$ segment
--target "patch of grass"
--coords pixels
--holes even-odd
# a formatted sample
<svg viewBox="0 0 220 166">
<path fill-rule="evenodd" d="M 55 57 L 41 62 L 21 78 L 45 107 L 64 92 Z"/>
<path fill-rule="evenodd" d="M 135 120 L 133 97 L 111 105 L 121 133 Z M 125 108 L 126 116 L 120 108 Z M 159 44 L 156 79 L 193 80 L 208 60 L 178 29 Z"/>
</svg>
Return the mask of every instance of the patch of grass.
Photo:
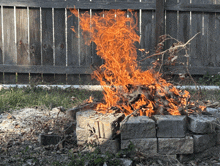
<svg viewBox="0 0 220 166">
<path fill-rule="evenodd" d="M 34 87 L 18 88 L 14 88 L 6 89 L 2 89 L 0 92 L 0 112 L 7 111 L 11 109 L 15 109 L 28 107 L 45 106 L 50 109 L 54 107 L 61 106 L 65 108 L 70 108 L 79 104 L 83 102 L 84 100 L 89 98 L 89 96 L 92 96 L 97 99 L 101 99 L 103 95 L 101 91 L 94 91 L 84 90 L 69 88 L 65 89 L 57 88 L 46 89 L 38 87 Z M 71 102 L 71 96 L 75 96 L 75 100 Z"/>
<path fill-rule="evenodd" d="M 215 101 L 219 101 L 220 99 L 220 90 L 207 90 L 203 89 L 199 90 L 185 89 L 190 92 L 191 98 L 191 100 L 195 100 L 193 101 L 200 100 L 206 100 Z"/>
<path fill-rule="evenodd" d="M 219 74 L 211 75 L 209 73 L 205 73 L 207 74 L 203 75 L 203 77 L 199 78 L 199 84 L 204 85 L 215 85 L 220 86 L 220 75 Z"/>
</svg>

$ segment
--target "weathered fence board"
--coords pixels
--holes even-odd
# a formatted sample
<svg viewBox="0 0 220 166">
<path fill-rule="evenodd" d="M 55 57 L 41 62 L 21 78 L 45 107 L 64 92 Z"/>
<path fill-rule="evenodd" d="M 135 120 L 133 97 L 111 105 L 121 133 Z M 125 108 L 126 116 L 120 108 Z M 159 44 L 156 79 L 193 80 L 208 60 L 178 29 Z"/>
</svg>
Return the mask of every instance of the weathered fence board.
<svg viewBox="0 0 220 166">
<path fill-rule="evenodd" d="M 3 10 L 3 24 L 4 42 L 4 64 L 11 64 L 16 65 L 17 63 L 17 53 L 15 43 L 15 9 L 11 7 L 9 8 L 4 7 Z M 9 73 L 5 72 L 4 75 L 4 83 L 16 83 L 16 77 L 15 73 L 16 71 L 11 72 L 13 73 Z"/>
<path fill-rule="evenodd" d="M 42 9 L 42 51 L 43 65 L 47 65 L 52 66 L 53 64 L 53 26 L 52 13 L 52 9 Z"/>
<path fill-rule="evenodd" d="M 78 30 L 78 18 L 74 15 L 68 10 L 67 15 L 68 15 L 67 24 L 67 38 L 68 56 L 68 60 L 67 62 L 68 66 L 80 67 L 79 66 L 79 50 L 78 45 L 79 41 Z M 72 31 L 71 28 L 74 28 L 75 32 Z"/>
<path fill-rule="evenodd" d="M 15 0 L 17 1 L 11 0 L 1 0 L 1 4 L 5 6 L 20 6 L 27 7 L 25 6 L 32 7 L 52 8 L 67 8 L 65 7 L 74 8 L 75 5 L 75 7 L 81 9 L 89 9 L 87 8 L 94 9 L 147 9 L 151 10 L 155 9 L 155 4 L 153 1 L 147 2 L 149 1 L 144 2 L 140 2 L 136 0 L 135 4 L 133 1 L 123 2 L 112 0 L 111 2 L 110 0 L 106 1 L 97 1 L 99 2 L 91 1 L 86 1 L 66 0 L 68 1 L 62 0 L 53 1 L 49 0 Z"/>
<path fill-rule="evenodd" d="M 0 64 L 3 64 L 3 49 L 2 36 L 2 24 L 3 20 L 1 19 L 3 19 L 2 14 L 3 10 L 2 12 L 2 8 L 0 5 Z"/>
<path fill-rule="evenodd" d="M 93 68 L 101 65 L 103 61 L 96 53 L 96 45 L 93 43 L 88 43 L 91 34 L 87 33 L 82 34 L 79 24 L 80 19 L 74 16 L 66 7 L 70 8 L 75 6 L 79 13 L 89 12 L 91 17 L 103 11 L 111 9 L 123 9 L 121 10 L 133 9 L 137 15 L 138 33 L 141 38 L 140 44 L 136 43 L 138 56 L 138 61 L 142 59 L 146 56 L 143 52 L 138 51 L 138 49 L 144 49 L 150 52 L 149 55 L 154 53 L 156 44 L 159 42 L 159 35 L 168 34 L 182 42 L 186 42 L 194 35 L 199 32 L 195 39 L 191 41 L 190 48 L 188 51 L 190 63 L 189 67 L 191 74 L 204 74 L 208 71 L 211 74 L 217 74 L 220 68 L 220 58 L 219 54 L 220 48 L 218 45 L 220 38 L 219 25 L 220 27 L 220 0 L 165 0 L 140 0 L 108 0 L 1 0 L 0 17 L 0 83 L 26 83 L 36 81 L 45 83 L 56 84 L 60 83 L 67 84 L 98 84 L 90 79 Z M 168 67 L 173 73 L 178 74 L 186 68 L 183 66 L 176 66 L 172 67 Z M 147 69 L 150 64 L 156 57 L 141 62 L 140 64 L 143 69 Z M 165 48 L 169 48 L 175 41 L 165 42 Z M 186 63 L 186 57 L 181 57 L 179 61 Z M 76 33 L 70 29 L 73 25 Z M 180 51 L 179 55 L 184 55 L 184 51 Z M 127 11 L 127 16 L 132 15 Z"/>
<path fill-rule="evenodd" d="M 29 38 L 30 42 L 29 46 L 30 56 L 30 65 L 41 65 L 42 58 L 41 55 L 41 46 L 42 48 L 41 41 L 41 22 L 40 24 L 41 19 L 41 15 L 40 8 L 29 8 L 29 35 L 30 33 Z M 42 82 L 42 80 L 41 73 L 36 74 L 30 72 L 30 75 L 29 80 L 31 84 L 36 83 L 38 84 Z"/>
<path fill-rule="evenodd" d="M 16 11 L 16 26 L 17 38 L 16 36 L 17 42 L 16 40 L 17 48 L 17 65 L 29 65 L 30 63 L 29 51 L 28 44 L 28 23 L 27 8 L 17 8 Z"/>
<path fill-rule="evenodd" d="M 16 8 L 16 35 L 17 33 L 16 39 L 17 57 L 17 65 L 29 65 L 30 63 L 29 49 L 28 40 L 28 13 L 27 8 Z M 23 73 L 17 73 L 17 83 L 29 83 L 29 74 Z"/>
<path fill-rule="evenodd" d="M 194 40 L 191 41 L 190 48 L 190 54 L 191 60 L 190 62 L 191 66 L 202 66 L 202 53 L 201 42 L 206 42 L 202 40 L 203 36 L 202 31 L 202 13 L 200 12 L 192 12 L 191 17 L 191 36 L 195 35 L 195 34 L 199 33 Z M 195 0 L 191 2 L 193 3 L 191 4 L 195 3 L 197 4 L 200 0 Z"/>
<path fill-rule="evenodd" d="M 65 29 L 65 9 L 54 9 L 54 29 L 55 47 L 55 66 L 66 66 L 66 52 Z M 61 83 L 65 84 L 66 82 L 66 74 L 62 75 L 58 74 L 55 74 L 55 84 Z"/>
<path fill-rule="evenodd" d="M 177 39 L 182 42 L 185 43 L 190 39 L 190 12 L 185 12 L 179 11 L 178 26 L 177 35 Z M 183 50 L 178 53 L 179 56 L 178 61 L 179 61 L 185 65 L 187 65 L 186 62 L 187 64 L 187 59 L 185 55 L 185 50 Z M 189 3 L 191 1 L 189 0 L 182 0 L 184 4 L 185 3 Z M 190 56 L 189 58 L 189 62 L 191 60 Z"/>
<path fill-rule="evenodd" d="M 219 67 L 220 67 L 220 48 L 218 44 L 216 44 L 216 43 L 220 43 L 220 33 L 219 29 L 220 25 L 220 13 L 214 13 L 216 14 L 215 21 L 215 33 L 214 31 L 215 35 L 215 44 L 214 50 L 215 48 L 216 57 L 215 62 L 216 60 L 216 66 Z M 216 0 L 216 4 L 220 4 L 220 0 Z"/>
<path fill-rule="evenodd" d="M 145 50 L 143 53 L 142 59 L 143 59 L 152 54 L 155 50 L 154 51 L 155 45 L 155 26 L 155 22 L 153 18 L 154 14 L 154 11 L 152 11 L 142 10 L 142 25 L 141 29 L 142 33 L 141 40 L 141 48 L 145 49 Z M 150 58 L 143 61 L 142 61 L 141 65 L 143 69 L 147 69 L 151 64 L 152 60 L 155 60 L 155 58 Z M 147 55 L 145 52 L 149 52 L 148 51 L 150 52 Z"/>
<path fill-rule="evenodd" d="M 2 36 L 3 38 L 2 34 L 3 36 L 2 28 L 3 16 L 2 18 L 3 14 L 3 9 L 2 11 L 3 7 L 4 6 L 0 6 L 0 64 L 3 64 L 3 47 Z M 3 73 L 0 73 L 0 83 L 3 83 Z"/>
<path fill-rule="evenodd" d="M 29 36 L 30 40 L 29 50 L 30 52 L 30 65 L 41 65 L 41 48 L 40 33 L 41 35 L 40 28 L 40 8 L 30 8 L 29 11 L 29 20 L 30 38 Z"/>
<path fill-rule="evenodd" d="M 215 13 L 211 13 L 206 17 L 205 18 L 205 22 L 206 20 L 205 24 L 209 27 L 207 27 L 207 38 L 208 36 L 207 43 L 207 51 L 206 55 L 208 62 L 208 66 L 216 67 L 216 63 L 215 59 L 216 55 L 214 48 L 215 44 L 215 33 L 214 35 L 215 29 Z"/>
<path fill-rule="evenodd" d="M 103 62 L 103 61 L 100 56 L 97 55 L 96 46 L 97 45 L 93 42 L 91 43 L 92 47 L 92 65 L 93 67 L 97 67 L 101 65 Z M 101 13 L 105 11 L 102 10 L 92 10 L 92 17 L 95 15 L 99 15 Z M 94 1 L 96 0 L 92 0 Z M 104 15 L 103 16 L 104 18 Z"/>
<path fill-rule="evenodd" d="M 61 74 L 89 74 L 91 73 L 91 69 L 87 67 L 77 67 L 67 66 L 69 67 L 63 66 L 52 66 L 46 65 L 42 66 L 32 65 L 33 66 L 29 65 L 1 65 L 0 63 L 0 72 L 15 72 L 15 71 L 19 73 L 44 73 Z"/>
<path fill-rule="evenodd" d="M 175 11 L 166 11 L 166 26 L 165 33 L 171 35 L 172 37 L 177 39 L 178 22 L 177 21 L 177 12 Z M 167 49 L 172 46 L 172 44 L 176 41 L 172 40 L 168 40 L 165 44 L 166 44 L 165 47 L 165 49 Z M 166 5 L 173 4 L 175 4 L 173 5 L 177 4 L 177 0 L 170 0 L 166 2 Z"/>
<path fill-rule="evenodd" d="M 54 25 L 55 49 L 55 65 L 58 66 L 65 66 L 66 64 L 66 51 L 65 34 L 65 9 L 54 9 Z"/>
<path fill-rule="evenodd" d="M 15 45 L 15 20 L 14 15 L 15 13 L 14 8 L 3 8 L 3 24 L 4 42 L 4 64 L 17 64 L 17 53 Z"/>
</svg>

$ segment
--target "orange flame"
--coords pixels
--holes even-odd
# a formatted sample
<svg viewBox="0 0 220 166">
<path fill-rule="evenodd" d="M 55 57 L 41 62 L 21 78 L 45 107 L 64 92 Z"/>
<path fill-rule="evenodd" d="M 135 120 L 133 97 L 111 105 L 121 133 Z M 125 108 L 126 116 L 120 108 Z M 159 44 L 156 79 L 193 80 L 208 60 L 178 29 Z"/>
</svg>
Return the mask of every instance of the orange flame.
<svg viewBox="0 0 220 166">
<path fill-rule="evenodd" d="M 166 100 L 169 102 L 167 111 L 172 115 L 180 115 L 178 108 L 186 105 L 190 94 L 186 90 L 184 93 L 177 89 L 171 84 L 166 82 L 165 80 L 161 78 L 161 74 L 152 70 L 142 71 L 138 65 L 136 60 L 137 58 L 137 52 L 134 43 L 140 41 L 140 37 L 136 34 L 137 26 L 137 22 L 134 21 L 134 17 L 138 17 L 130 11 L 131 17 L 127 17 L 127 12 L 118 10 L 111 10 L 100 13 L 99 15 L 95 14 L 91 18 L 88 12 L 80 15 L 80 26 L 83 31 L 83 34 L 90 33 L 91 37 L 90 43 L 92 41 L 97 45 L 97 53 L 105 62 L 98 70 L 94 71 L 94 75 L 103 87 L 105 103 L 102 103 L 97 106 L 97 111 L 103 112 L 113 106 L 119 107 L 126 116 L 138 109 L 141 116 L 143 115 L 150 116 L 156 113 L 154 110 L 158 104 L 163 105 L 159 99 L 157 102 L 151 100 L 142 93 L 139 100 L 134 103 L 129 103 L 128 99 L 122 94 L 130 94 L 134 92 L 128 88 L 130 85 L 134 87 L 143 86 L 149 88 L 149 93 L 152 95 L 156 95 L 156 91 L 159 96 L 165 96 Z M 181 99 L 178 103 L 168 96 L 168 90 Z M 69 9 L 73 14 L 78 17 L 78 11 L 75 9 Z"/>
</svg>

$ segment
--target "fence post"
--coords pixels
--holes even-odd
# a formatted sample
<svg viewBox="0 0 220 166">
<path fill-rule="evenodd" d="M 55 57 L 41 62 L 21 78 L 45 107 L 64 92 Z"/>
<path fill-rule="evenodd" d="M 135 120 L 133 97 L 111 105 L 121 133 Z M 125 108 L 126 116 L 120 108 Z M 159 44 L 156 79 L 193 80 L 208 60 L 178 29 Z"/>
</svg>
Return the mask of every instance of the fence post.
<svg viewBox="0 0 220 166">
<path fill-rule="evenodd" d="M 164 0 L 156 0 L 156 27 L 155 32 L 156 44 L 155 48 L 160 41 L 159 40 L 159 36 L 163 35 L 164 33 L 164 31 L 165 27 L 164 29 L 165 24 L 164 17 L 165 19 L 164 12 Z"/>
</svg>

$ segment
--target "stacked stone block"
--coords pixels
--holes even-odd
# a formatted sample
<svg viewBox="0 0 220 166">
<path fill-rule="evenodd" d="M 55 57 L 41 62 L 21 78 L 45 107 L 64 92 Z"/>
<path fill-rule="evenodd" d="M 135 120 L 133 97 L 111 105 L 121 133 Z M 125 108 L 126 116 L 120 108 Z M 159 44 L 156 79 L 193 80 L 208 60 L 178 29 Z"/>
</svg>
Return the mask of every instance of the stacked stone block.
<svg viewBox="0 0 220 166">
<path fill-rule="evenodd" d="M 163 115 L 156 115 L 152 117 L 155 121 L 157 126 L 158 149 L 158 153 L 161 154 L 167 154 L 171 155 L 178 154 L 186 154 L 193 153 L 193 138 L 189 136 L 186 136 L 186 116 L 181 116 Z"/>
<path fill-rule="evenodd" d="M 194 153 L 198 153 L 203 151 L 211 147 L 215 146 L 217 142 L 216 123 L 216 118 L 212 116 L 208 115 L 191 115 L 189 116 L 188 117 L 188 129 L 192 132 L 194 140 Z"/>
<path fill-rule="evenodd" d="M 109 150 L 113 152 L 117 152 L 120 148 L 118 139 L 114 139 L 119 131 L 120 127 L 119 125 L 123 118 L 124 118 L 124 114 L 114 114 L 116 115 L 110 114 L 100 114 L 93 110 L 88 110 L 86 111 L 80 111 L 76 113 L 77 126 L 76 127 L 77 145 L 82 145 L 86 143 L 95 144 L 99 146 L 100 146 L 101 151 L 104 152 Z"/>
<path fill-rule="evenodd" d="M 131 117 L 125 120 L 123 114 L 118 114 L 114 115 L 110 114 L 100 114 L 95 111 L 91 110 L 79 112 L 76 113 L 77 125 L 76 132 L 78 145 L 81 145 L 87 142 L 102 145 L 101 150 L 103 151 L 108 151 L 117 152 L 120 148 L 124 149 L 128 148 L 130 143 L 134 144 L 136 149 L 146 154 L 151 155 L 159 154 L 166 155 L 190 156 L 195 153 L 199 153 L 220 143 L 220 132 L 217 119 L 218 109 L 213 115 L 195 115 L 183 116 L 161 115 L 155 115 L 151 117 L 141 116 L 135 117 Z M 120 138 L 118 136 L 120 132 Z"/>
<path fill-rule="evenodd" d="M 122 121 L 120 125 L 121 137 L 121 149 L 125 149 L 128 148 L 129 144 L 132 143 L 139 151 L 144 152 L 144 153 L 149 155 L 153 155 L 157 153 L 157 146 L 156 129 L 154 120 L 150 119 L 149 117 L 143 116 L 139 116 L 137 117 L 131 117 L 126 121 Z"/>
</svg>

